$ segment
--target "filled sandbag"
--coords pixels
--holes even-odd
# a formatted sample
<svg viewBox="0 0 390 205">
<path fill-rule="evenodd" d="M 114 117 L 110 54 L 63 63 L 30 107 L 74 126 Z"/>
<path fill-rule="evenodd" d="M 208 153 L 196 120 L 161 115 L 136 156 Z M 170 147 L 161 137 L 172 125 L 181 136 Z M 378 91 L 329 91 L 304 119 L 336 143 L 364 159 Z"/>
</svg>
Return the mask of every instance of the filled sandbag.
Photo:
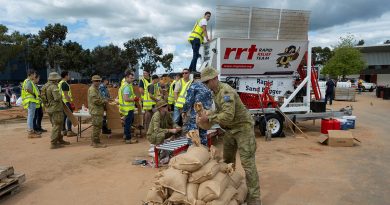
<svg viewBox="0 0 390 205">
<path fill-rule="evenodd" d="M 239 203 L 234 199 L 232 199 L 229 203 L 228 205 L 239 205 Z"/>
<path fill-rule="evenodd" d="M 220 171 L 223 173 L 230 174 L 234 172 L 234 164 L 232 163 L 227 164 L 223 162 L 218 164 L 220 164 Z"/>
<path fill-rule="evenodd" d="M 187 186 L 187 201 L 191 203 L 195 203 L 196 199 L 197 201 L 197 197 L 199 186 L 199 184 L 192 183 L 188 183 Z"/>
<path fill-rule="evenodd" d="M 200 184 L 198 192 L 198 199 L 207 202 L 214 200 L 220 197 L 228 185 L 229 181 L 229 179 L 227 175 L 223 173 L 220 172 L 216 174 L 216 176 L 212 179 L 204 182 Z"/>
<path fill-rule="evenodd" d="M 219 198 L 212 201 L 206 203 L 206 205 L 225 205 L 229 204 L 233 197 L 237 194 L 237 190 L 234 187 L 230 186 L 229 186 L 223 193 Z"/>
<path fill-rule="evenodd" d="M 197 200 L 193 202 L 192 205 L 205 205 L 207 204 L 203 201 L 201 200 Z"/>
<path fill-rule="evenodd" d="M 163 195 L 162 190 L 156 187 L 152 187 L 148 192 L 146 197 L 146 201 L 145 202 L 149 204 L 151 203 L 156 204 L 161 204 L 165 201 L 162 195 Z"/>
<path fill-rule="evenodd" d="M 206 147 L 202 146 L 197 147 L 191 146 L 186 153 L 178 155 L 178 156 L 172 158 L 170 161 L 169 165 L 177 169 L 186 171 L 193 172 L 199 169 L 208 162 L 210 157 L 209 154 L 208 150 Z"/>
<path fill-rule="evenodd" d="M 199 184 L 207 180 L 211 179 L 218 173 L 220 169 L 220 165 L 215 160 L 211 160 L 208 162 L 202 167 L 198 170 L 190 174 L 188 181 L 192 183 L 197 183 Z"/>
<path fill-rule="evenodd" d="M 170 197 L 169 197 L 168 201 L 174 204 L 188 205 L 192 205 L 190 204 L 192 203 L 188 202 L 186 195 L 175 191 L 175 193 L 174 191 Z"/>
<path fill-rule="evenodd" d="M 244 176 L 239 173 L 240 172 L 234 171 L 233 173 L 229 174 L 230 182 L 232 183 L 230 183 L 234 188 L 238 189 L 244 179 Z"/>
<path fill-rule="evenodd" d="M 237 190 L 237 194 L 234 196 L 234 200 L 235 198 L 239 204 L 245 203 L 244 202 L 247 196 L 248 190 L 245 180 L 243 180 Z"/>
<path fill-rule="evenodd" d="M 157 180 L 157 184 L 167 188 L 169 188 L 177 192 L 184 194 L 186 194 L 186 193 L 188 174 L 184 172 L 181 170 L 175 169 L 171 167 L 162 172 L 162 176 Z"/>
</svg>

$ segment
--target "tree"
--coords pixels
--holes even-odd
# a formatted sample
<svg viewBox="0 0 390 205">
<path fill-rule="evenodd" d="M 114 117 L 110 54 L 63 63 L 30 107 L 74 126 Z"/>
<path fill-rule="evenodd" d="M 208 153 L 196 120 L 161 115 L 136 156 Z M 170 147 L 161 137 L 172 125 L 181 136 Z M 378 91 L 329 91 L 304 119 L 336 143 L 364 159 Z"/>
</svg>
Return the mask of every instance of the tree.
<svg viewBox="0 0 390 205">
<path fill-rule="evenodd" d="M 26 47 L 26 36 L 21 34 L 20 33 L 16 31 L 11 34 L 12 35 L 7 34 L 8 30 L 9 29 L 5 26 L 0 24 L 0 71 L 5 69 L 7 67 L 7 63 L 12 59 L 17 60 L 22 60 L 26 61 L 24 52 Z"/>
<path fill-rule="evenodd" d="M 66 38 L 67 31 L 67 27 L 58 23 L 57 23 L 53 25 L 52 24 L 48 24 L 44 29 L 39 31 L 38 34 L 40 38 L 45 49 L 45 53 L 46 53 L 45 57 L 47 65 L 52 69 L 57 69 L 64 59 L 63 42 Z"/>
<path fill-rule="evenodd" d="M 361 46 L 364 45 L 365 41 L 363 39 L 361 40 L 357 43 L 357 46 Z"/>
<path fill-rule="evenodd" d="M 158 45 L 157 40 L 153 37 L 141 37 L 143 38 L 129 40 L 128 42 L 124 43 L 125 48 L 126 48 L 125 52 L 128 62 L 133 66 L 137 64 L 141 65 L 142 69 L 151 72 L 149 73 L 154 73 L 160 65 L 165 68 L 167 72 L 171 70 L 171 65 L 173 58 L 173 54 L 169 53 L 170 54 L 163 55 L 163 51 Z M 137 61 L 134 60 L 137 59 Z"/>
<path fill-rule="evenodd" d="M 92 64 L 92 69 L 93 67 L 92 73 L 95 73 L 104 76 L 108 76 L 113 73 L 120 73 L 124 71 L 128 66 L 127 62 L 122 51 L 119 47 L 112 44 L 109 45 L 104 47 L 100 46 L 95 47 L 91 54 Z"/>
<path fill-rule="evenodd" d="M 341 76 L 344 78 L 348 75 L 355 74 L 359 74 L 361 70 L 365 68 L 365 63 L 362 59 L 362 55 L 358 49 L 352 46 L 354 41 L 353 38 L 348 37 L 346 38 L 339 38 L 341 39 L 340 43 L 336 47 L 334 51 L 334 56 L 324 65 L 323 73 L 328 74 L 332 76 Z"/>
<path fill-rule="evenodd" d="M 390 44 L 390 40 L 387 40 L 383 43 L 386 44 Z"/>
<path fill-rule="evenodd" d="M 64 43 L 63 48 L 64 54 L 64 58 L 61 64 L 61 69 L 74 71 L 79 72 L 86 68 L 87 67 L 87 63 L 83 51 L 84 51 L 82 47 L 79 43 L 70 41 Z"/>
<path fill-rule="evenodd" d="M 312 50 L 312 55 L 314 64 L 316 65 L 320 64 L 321 65 L 327 64 L 326 63 L 333 55 L 333 51 L 328 47 L 323 48 L 321 47 L 313 47 Z"/>
</svg>

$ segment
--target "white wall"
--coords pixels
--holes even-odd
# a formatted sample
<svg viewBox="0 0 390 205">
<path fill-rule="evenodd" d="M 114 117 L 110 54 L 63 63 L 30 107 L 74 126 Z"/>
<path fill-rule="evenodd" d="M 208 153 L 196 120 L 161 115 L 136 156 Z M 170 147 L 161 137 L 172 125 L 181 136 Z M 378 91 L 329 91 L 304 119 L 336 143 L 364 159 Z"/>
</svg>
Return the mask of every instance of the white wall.
<svg viewBox="0 0 390 205">
<path fill-rule="evenodd" d="M 389 85 L 390 87 L 390 74 L 378 74 L 377 77 L 377 85 L 386 85 L 384 86 Z"/>
</svg>

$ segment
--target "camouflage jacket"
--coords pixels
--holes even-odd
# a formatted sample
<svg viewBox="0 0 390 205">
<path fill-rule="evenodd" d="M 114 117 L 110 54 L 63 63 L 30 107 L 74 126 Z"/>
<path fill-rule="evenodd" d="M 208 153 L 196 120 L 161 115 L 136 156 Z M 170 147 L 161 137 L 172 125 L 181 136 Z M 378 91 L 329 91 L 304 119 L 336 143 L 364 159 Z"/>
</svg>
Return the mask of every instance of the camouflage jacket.
<svg viewBox="0 0 390 205">
<path fill-rule="evenodd" d="M 104 113 L 105 100 L 103 98 L 98 89 L 93 85 L 91 85 L 88 90 L 88 105 L 89 113 L 92 115 L 103 115 Z"/>
<path fill-rule="evenodd" d="M 46 96 L 48 103 L 47 107 L 46 109 L 48 113 L 59 112 L 63 112 L 63 107 L 62 96 L 58 87 L 57 83 L 56 83 L 52 81 L 48 81 L 44 86 L 46 86 Z"/>
<path fill-rule="evenodd" d="M 216 108 L 214 112 L 209 115 L 209 119 L 211 123 L 215 124 L 219 124 L 223 128 L 229 130 L 233 134 L 237 132 L 241 129 L 247 129 L 254 125 L 254 120 L 245 106 L 242 102 L 239 96 L 236 91 L 232 87 L 227 84 L 219 82 L 217 91 L 214 95 L 214 100 Z"/>
</svg>

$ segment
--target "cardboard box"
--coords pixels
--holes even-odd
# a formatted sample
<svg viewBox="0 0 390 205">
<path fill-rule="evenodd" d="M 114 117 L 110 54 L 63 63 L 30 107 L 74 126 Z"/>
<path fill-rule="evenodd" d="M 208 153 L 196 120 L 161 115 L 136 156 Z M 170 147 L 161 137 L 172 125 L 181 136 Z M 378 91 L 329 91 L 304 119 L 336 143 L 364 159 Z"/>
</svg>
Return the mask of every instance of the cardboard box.
<svg viewBox="0 0 390 205">
<path fill-rule="evenodd" d="M 350 131 L 340 130 L 329 130 L 328 133 L 328 135 L 321 135 L 319 138 L 319 142 L 323 144 L 326 144 L 333 147 L 350 147 L 354 146 L 354 139 L 351 132 Z"/>
<path fill-rule="evenodd" d="M 107 120 L 107 127 L 110 129 L 123 129 L 122 124 L 122 122 L 120 118 L 117 119 L 109 118 Z"/>
</svg>

